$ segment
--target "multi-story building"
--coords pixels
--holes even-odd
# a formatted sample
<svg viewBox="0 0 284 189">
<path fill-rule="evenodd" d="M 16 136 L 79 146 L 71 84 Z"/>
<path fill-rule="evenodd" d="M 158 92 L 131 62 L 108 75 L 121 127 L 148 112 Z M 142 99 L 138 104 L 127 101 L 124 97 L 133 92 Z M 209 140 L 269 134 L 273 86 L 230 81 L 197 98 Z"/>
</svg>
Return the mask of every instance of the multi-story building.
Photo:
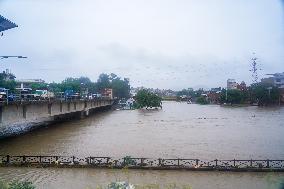
<svg viewBox="0 0 284 189">
<path fill-rule="evenodd" d="M 113 99 L 113 90 L 110 88 L 106 88 L 102 90 L 101 93 L 103 97 L 107 97 L 111 99 Z"/>
<path fill-rule="evenodd" d="M 279 88 L 283 88 L 284 90 L 284 72 L 282 73 L 268 74 L 266 75 L 270 75 L 274 77 L 265 78 L 261 79 L 262 84 L 263 83 L 270 84 L 274 86 Z"/>
<path fill-rule="evenodd" d="M 228 79 L 227 82 L 227 88 L 228 90 L 237 89 L 238 83 L 234 80 L 236 79 Z"/>
<path fill-rule="evenodd" d="M 243 81 L 241 83 L 237 85 L 237 89 L 241 90 L 242 91 L 246 91 L 247 89 L 246 83 Z"/>
</svg>

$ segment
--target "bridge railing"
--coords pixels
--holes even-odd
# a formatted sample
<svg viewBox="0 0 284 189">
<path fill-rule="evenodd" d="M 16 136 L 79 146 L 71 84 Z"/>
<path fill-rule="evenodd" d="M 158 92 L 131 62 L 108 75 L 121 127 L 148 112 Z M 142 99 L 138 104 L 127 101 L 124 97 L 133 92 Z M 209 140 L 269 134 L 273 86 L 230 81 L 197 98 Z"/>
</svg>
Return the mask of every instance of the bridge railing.
<svg viewBox="0 0 284 189">
<path fill-rule="evenodd" d="M 157 168 L 170 169 L 172 168 L 177 169 L 189 168 L 191 169 L 196 168 L 203 169 L 201 168 L 218 169 L 280 169 L 284 170 L 284 160 L 252 160 L 235 160 L 237 159 L 229 160 L 215 160 L 207 161 L 196 159 L 166 159 L 158 158 L 160 159 L 140 158 L 125 157 L 123 158 L 99 157 L 86 157 L 82 158 L 73 156 L 18 156 L 0 155 L 0 165 L 10 165 L 29 164 L 50 165 L 54 164 L 63 165 L 80 165 L 84 166 L 105 167 L 113 167 L 120 168 L 124 167 L 145 168 Z"/>
<path fill-rule="evenodd" d="M 61 102 L 65 102 L 82 101 L 97 101 L 95 102 L 104 101 L 112 101 L 112 99 L 110 98 L 104 97 L 100 97 L 98 98 L 89 99 L 85 98 L 74 99 L 58 98 L 43 99 L 25 98 L 17 98 L 11 101 L 6 99 L 0 99 L 0 105 L 17 104 L 34 103 L 44 103 Z"/>
</svg>

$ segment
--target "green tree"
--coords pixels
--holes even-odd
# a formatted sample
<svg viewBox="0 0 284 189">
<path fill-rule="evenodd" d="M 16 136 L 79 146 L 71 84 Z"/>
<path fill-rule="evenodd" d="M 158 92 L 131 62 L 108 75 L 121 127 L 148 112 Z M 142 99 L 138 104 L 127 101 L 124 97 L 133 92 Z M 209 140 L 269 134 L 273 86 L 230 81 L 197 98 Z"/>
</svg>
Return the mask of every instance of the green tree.
<svg viewBox="0 0 284 189">
<path fill-rule="evenodd" d="M 0 72 L 0 87 L 2 87 L 10 90 L 10 92 L 15 90 L 16 85 L 15 78 L 16 78 L 13 74 L 9 73 L 7 74 L 6 72 L 2 72 L 1 74 Z"/>
<path fill-rule="evenodd" d="M 160 107 L 162 108 L 161 102 L 162 98 L 157 95 L 146 90 L 141 90 L 139 91 L 138 91 L 135 97 L 136 103 L 137 108 L 142 108 L 146 107 L 146 109 L 150 107 L 150 108 L 155 107 Z"/>
<path fill-rule="evenodd" d="M 126 78 L 122 79 L 115 74 L 113 73 L 109 74 L 102 73 L 104 74 L 100 74 L 99 78 L 96 84 L 97 90 L 100 91 L 106 88 L 112 88 L 113 90 L 113 94 L 115 97 L 122 98 L 129 98 L 130 96 L 130 88 L 129 79 Z"/>
<path fill-rule="evenodd" d="M 241 104 L 247 102 L 249 100 L 248 91 L 242 91 L 237 89 L 233 89 L 229 90 L 226 91 L 226 89 L 222 89 L 220 99 L 221 103 L 226 103 L 237 104 Z"/>
<path fill-rule="evenodd" d="M 97 82 L 97 87 L 99 91 L 100 91 L 106 88 L 111 88 L 111 83 L 110 78 L 108 74 L 103 73 L 101 74 L 100 74 L 98 79 Z"/>
<path fill-rule="evenodd" d="M 191 88 L 187 89 L 182 89 L 182 90 L 177 92 L 177 96 L 181 96 L 184 95 L 194 97 L 195 95 L 195 93 L 193 89 Z"/>
<path fill-rule="evenodd" d="M 130 94 L 130 89 L 129 80 L 125 78 L 123 80 L 117 77 L 118 78 L 113 79 L 111 82 L 111 88 L 113 89 L 113 93 L 115 97 L 122 98 L 129 98 Z"/>
<path fill-rule="evenodd" d="M 203 104 L 201 105 L 209 104 L 208 99 L 207 101 L 206 97 L 202 96 L 199 96 L 196 101 L 198 104 Z"/>
<path fill-rule="evenodd" d="M 278 88 L 268 84 L 258 83 L 257 84 L 253 84 L 251 87 L 251 98 L 252 102 L 256 102 L 261 106 L 265 105 L 274 104 L 278 103 L 280 94 L 280 90 Z"/>
<path fill-rule="evenodd" d="M 31 86 L 32 89 L 35 90 L 43 90 L 48 88 L 47 85 L 49 84 L 45 83 L 32 83 Z"/>
</svg>

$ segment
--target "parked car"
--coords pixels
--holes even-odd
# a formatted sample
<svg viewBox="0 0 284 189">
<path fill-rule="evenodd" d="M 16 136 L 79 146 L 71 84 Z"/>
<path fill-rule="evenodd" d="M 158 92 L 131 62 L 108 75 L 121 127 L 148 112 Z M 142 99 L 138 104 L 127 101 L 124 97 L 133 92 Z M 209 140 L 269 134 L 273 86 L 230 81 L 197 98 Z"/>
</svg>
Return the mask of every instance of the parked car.
<svg viewBox="0 0 284 189">
<path fill-rule="evenodd" d="M 33 98 L 37 99 L 37 100 L 41 99 L 41 95 L 44 93 L 42 91 L 44 90 L 37 90 L 32 93 L 33 94 Z"/>
<path fill-rule="evenodd" d="M 8 97 L 8 101 L 13 102 L 11 101 L 16 101 L 16 99 L 20 96 L 18 96 L 15 94 L 9 94 Z"/>
<path fill-rule="evenodd" d="M 64 93 L 65 99 L 80 99 L 80 94 L 78 93 L 76 93 L 72 90 L 66 90 Z"/>
<path fill-rule="evenodd" d="M 72 90 L 65 90 L 64 95 L 66 100 L 67 99 L 72 99 L 73 94 L 74 96 L 74 91 Z"/>
<path fill-rule="evenodd" d="M 101 94 L 97 93 L 96 94 L 92 94 L 92 95 L 94 99 L 97 98 L 101 98 L 103 96 Z"/>
<path fill-rule="evenodd" d="M 0 101 L 3 101 L 7 99 L 8 91 L 8 89 L 2 88 L 0 88 Z"/>
<path fill-rule="evenodd" d="M 64 92 L 56 92 L 54 95 L 55 98 L 60 100 L 64 100 L 65 98 Z"/>
<path fill-rule="evenodd" d="M 32 99 L 34 98 L 34 94 L 32 94 L 32 89 L 30 88 L 16 88 L 17 94 L 18 94 L 20 98 L 25 99 Z"/>
<path fill-rule="evenodd" d="M 32 94 L 34 94 L 34 98 L 39 99 L 49 99 L 54 98 L 55 94 L 54 96 L 54 93 L 47 90 L 37 90 Z"/>
</svg>

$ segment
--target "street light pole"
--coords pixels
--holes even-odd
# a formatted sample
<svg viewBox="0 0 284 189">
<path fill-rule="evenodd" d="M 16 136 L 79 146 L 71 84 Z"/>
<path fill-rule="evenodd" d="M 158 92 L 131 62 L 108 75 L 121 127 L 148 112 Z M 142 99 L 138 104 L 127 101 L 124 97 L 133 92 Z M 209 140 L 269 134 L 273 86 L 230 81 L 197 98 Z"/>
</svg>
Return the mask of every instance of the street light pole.
<svg viewBox="0 0 284 189">
<path fill-rule="evenodd" d="M 15 58 L 20 58 L 18 59 L 27 58 L 26 56 L 0 56 L 0 59 Z"/>
<path fill-rule="evenodd" d="M 227 87 L 226 89 L 226 104 L 227 102 L 228 95 L 227 92 Z"/>
</svg>

